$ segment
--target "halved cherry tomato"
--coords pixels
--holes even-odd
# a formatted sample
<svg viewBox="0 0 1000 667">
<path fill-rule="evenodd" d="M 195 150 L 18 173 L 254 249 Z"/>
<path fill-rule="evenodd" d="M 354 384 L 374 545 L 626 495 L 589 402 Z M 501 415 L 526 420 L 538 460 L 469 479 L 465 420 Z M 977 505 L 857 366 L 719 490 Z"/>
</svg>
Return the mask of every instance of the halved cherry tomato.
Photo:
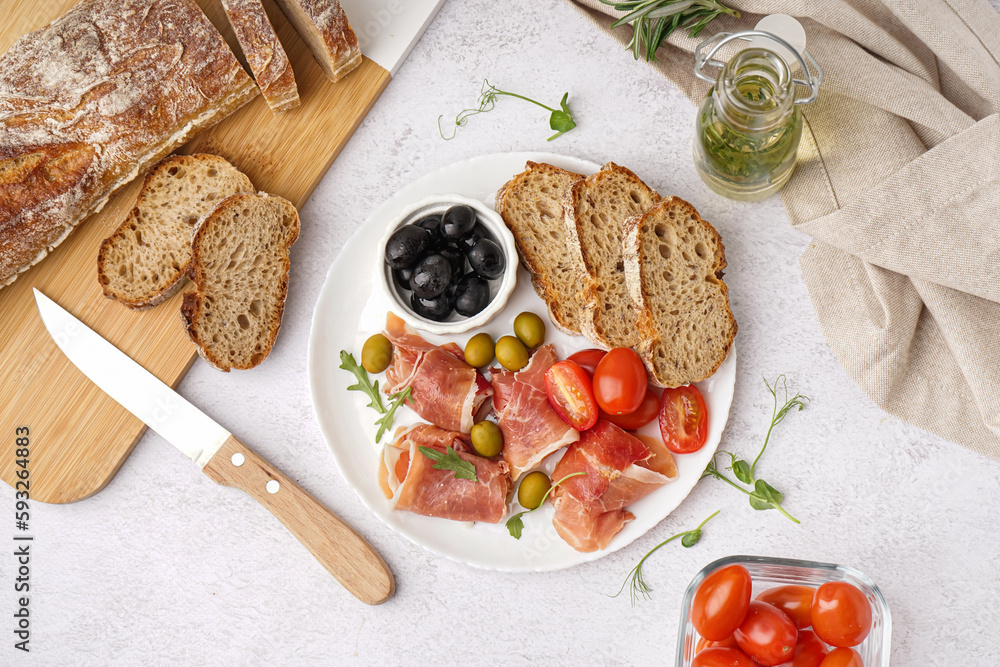
<svg viewBox="0 0 1000 667">
<path fill-rule="evenodd" d="M 659 410 L 660 394 L 652 387 L 647 387 L 646 393 L 639 407 L 633 413 L 620 415 L 610 414 L 601 410 L 599 418 L 607 420 L 626 430 L 636 430 L 651 422 L 657 417 Z"/>
<path fill-rule="evenodd" d="M 830 650 L 823 644 L 812 630 L 800 630 L 794 652 L 794 656 L 792 660 L 783 663 L 778 667 L 819 667 Z"/>
<path fill-rule="evenodd" d="M 647 376 L 645 368 L 639 356 L 631 348 L 615 348 L 610 351 L 600 360 L 593 374 L 593 385 L 594 395 L 600 408 L 609 414 L 616 415 L 630 414 L 639 408 L 647 391 Z"/>
<path fill-rule="evenodd" d="M 849 647 L 858 645 L 866 638 L 870 631 L 872 623 L 872 616 L 870 603 L 863 593 L 856 587 L 844 581 L 833 581 L 821 585 L 815 592 L 811 606 L 811 616 L 813 629 L 822 641 L 837 647 Z"/>
<path fill-rule="evenodd" d="M 699 638 L 695 651 L 696 654 L 707 648 L 717 647 L 730 648 L 738 648 L 734 636 L 731 635 L 725 639 L 718 641 L 709 640 L 703 637 Z"/>
<path fill-rule="evenodd" d="M 810 611 L 815 590 L 813 587 L 801 585 L 785 585 L 771 588 L 759 594 L 755 599 L 772 604 L 786 613 L 798 629 L 809 627 L 811 623 Z"/>
<path fill-rule="evenodd" d="M 746 654 L 735 648 L 716 647 L 711 647 L 703 650 L 697 654 L 691 664 L 691 667 L 758 667 Z"/>
<path fill-rule="evenodd" d="M 744 620 L 734 633 L 738 646 L 755 661 L 766 666 L 776 666 L 793 658 L 797 635 L 797 631 L 793 622 L 782 611 L 770 604 L 753 599 L 749 604 Z"/>
<path fill-rule="evenodd" d="M 821 664 L 821 667 L 864 667 L 863 659 L 858 652 L 851 648 L 837 648 L 828 654 Z"/>
<path fill-rule="evenodd" d="M 679 454 L 696 452 L 704 445 L 708 434 L 708 412 L 703 398 L 699 390 L 694 385 L 686 385 L 675 388 L 668 388 L 663 391 L 659 412 L 659 428 L 664 442 L 671 451 Z"/>
<path fill-rule="evenodd" d="M 598 418 L 598 409 L 591 386 L 591 382 L 585 371 L 575 361 L 565 360 L 553 364 L 544 374 L 545 387 L 549 402 L 561 419 L 579 431 L 587 430 L 595 424 Z"/>
<path fill-rule="evenodd" d="M 699 586 L 692 601 L 691 621 L 697 631 L 701 636 L 713 641 L 721 641 L 733 634 L 743 621 L 749 607 L 752 587 L 752 580 L 748 570 L 740 565 L 732 565 L 717 570 L 706 577 Z"/>
<path fill-rule="evenodd" d="M 568 359 L 573 361 L 580 365 L 588 374 L 592 378 L 595 370 L 600 361 L 608 353 L 604 350 L 595 348 L 590 348 L 579 351 L 569 356 Z"/>
</svg>

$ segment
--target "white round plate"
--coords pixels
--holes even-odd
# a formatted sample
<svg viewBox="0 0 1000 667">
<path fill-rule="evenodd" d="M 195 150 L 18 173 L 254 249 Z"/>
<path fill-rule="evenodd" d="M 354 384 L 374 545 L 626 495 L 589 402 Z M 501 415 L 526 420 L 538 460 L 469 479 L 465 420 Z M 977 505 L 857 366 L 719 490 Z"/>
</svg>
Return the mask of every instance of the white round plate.
<svg viewBox="0 0 1000 667">
<path fill-rule="evenodd" d="M 387 227 L 403 208 L 430 195 L 456 193 L 492 204 L 496 189 L 525 168 L 525 161 L 546 162 L 584 174 L 596 173 L 600 165 L 576 158 L 546 153 L 513 153 L 482 156 L 452 164 L 415 181 L 384 203 L 352 236 L 330 268 L 313 315 L 308 354 L 309 383 L 315 415 L 340 472 L 368 508 L 386 524 L 415 543 L 435 553 L 477 567 L 508 571 L 548 571 L 591 561 L 629 544 L 665 518 L 688 495 L 716 450 L 728 416 L 735 383 L 735 347 L 715 375 L 699 384 L 710 414 L 708 442 L 698 453 L 675 456 L 679 477 L 628 508 L 635 516 L 602 552 L 578 553 L 558 537 L 551 523 L 551 504 L 523 517 L 524 529 L 520 541 L 511 537 L 503 524 L 453 522 L 393 510 L 377 484 L 377 467 L 382 445 L 375 445 L 375 414 L 362 393 L 346 389 L 355 379 L 340 367 L 340 350 L 349 350 L 359 361 L 362 344 L 368 336 L 383 329 L 389 301 L 376 286 L 377 244 Z M 545 317 L 545 304 L 535 295 L 524 269 L 520 269 L 517 285 L 506 308 L 482 329 L 496 338 L 511 331 L 514 316 L 527 309 Z M 591 346 L 584 338 L 565 335 L 549 325 L 545 341 L 554 343 L 560 358 Z M 457 341 L 462 347 L 473 332 L 452 336 L 424 336 L 432 342 Z M 417 421 L 416 414 L 405 408 L 397 412 L 396 426 Z M 655 423 L 642 430 L 658 436 Z M 548 460 L 547 470 L 551 472 L 557 453 Z"/>
</svg>

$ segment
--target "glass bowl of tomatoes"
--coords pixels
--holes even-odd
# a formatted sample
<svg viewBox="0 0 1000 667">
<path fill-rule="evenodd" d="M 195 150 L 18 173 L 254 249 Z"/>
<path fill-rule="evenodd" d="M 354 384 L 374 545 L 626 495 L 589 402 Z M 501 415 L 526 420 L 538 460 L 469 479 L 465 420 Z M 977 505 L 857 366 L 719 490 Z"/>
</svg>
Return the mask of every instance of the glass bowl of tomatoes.
<svg viewBox="0 0 1000 667">
<path fill-rule="evenodd" d="M 890 664 L 891 616 L 887 601 L 876 584 L 862 572 L 846 566 L 819 562 L 769 557 L 737 555 L 716 560 L 705 567 L 690 582 L 683 598 L 676 656 L 676 667 L 713 667 L 717 665 L 741 665 L 776 664 L 785 667 L 886 667 Z M 733 654 L 745 648 L 760 652 L 760 656 L 785 654 L 780 663 L 773 658 L 760 663 Z M 701 627 L 708 638 L 701 635 L 696 627 Z"/>
</svg>

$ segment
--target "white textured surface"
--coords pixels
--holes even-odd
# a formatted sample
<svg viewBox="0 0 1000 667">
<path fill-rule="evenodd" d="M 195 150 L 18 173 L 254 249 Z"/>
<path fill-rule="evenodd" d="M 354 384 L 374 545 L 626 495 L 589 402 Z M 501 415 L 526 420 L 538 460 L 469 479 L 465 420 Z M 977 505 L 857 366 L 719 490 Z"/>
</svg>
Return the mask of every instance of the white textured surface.
<svg viewBox="0 0 1000 667">
<path fill-rule="evenodd" d="M 273 518 L 244 495 L 215 485 L 161 438 L 147 434 L 108 487 L 93 498 L 68 506 L 34 506 L 31 587 L 32 653 L 13 650 L 14 561 L 6 547 L 0 561 L 0 664 L 356 664 L 390 665 L 546 662 L 552 664 L 670 664 L 681 596 L 688 581 L 705 563 L 735 553 L 789 556 L 850 564 L 874 578 L 889 600 L 893 617 L 893 665 L 993 665 L 1000 650 L 1000 529 L 1000 465 L 884 415 L 857 389 L 836 362 L 821 335 L 796 263 L 809 239 L 790 228 L 777 198 L 749 206 L 727 202 L 705 189 L 692 168 L 690 152 L 694 107 L 563 2 L 448 2 L 302 212 L 302 236 L 293 250 L 293 274 L 282 332 L 268 361 L 253 371 L 222 374 L 197 361 L 179 391 L 245 440 L 352 524 L 380 550 L 398 578 L 397 595 L 383 606 L 370 608 L 351 598 Z M 350 234 L 383 200 L 416 177 L 463 157 L 507 150 L 554 150 L 601 162 L 612 159 L 634 169 L 659 190 L 687 198 L 720 229 L 726 244 L 732 302 L 740 327 L 736 398 L 722 447 L 750 455 L 761 443 L 771 407 L 760 377 L 787 373 L 794 387 L 813 398 L 808 410 L 790 415 L 775 434 L 758 470 L 787 495 L 786 508 L 804 522 L 797 527 L 773 512 L 754 513 L 735 490 L 705 479 L 674 514 L 631 546 L 596 562 L 552 574 L 518 575 L 474 570 L 426 553 L 373 518 L 339 476 L 314 422 L 306 386 L 305 355 L 311 310 L 329 265 Z M 473 104 L 484 76 L 500 86 L 554 103 L 567 91 L 580 128 L 550 144 L 545 112 L 515 100 L 502 99 L 493 113 L 473 118 L 451 143 L 439 139 L 435 120 Z M 631 609 L 627 599 L 608 597 L 647 548 L 723 509 L 692 550 L 671 543 L 646 563 L 654 598 Z M 13 491 L 3 486 L 0 504 L 13 524 Z"/>
</svg>

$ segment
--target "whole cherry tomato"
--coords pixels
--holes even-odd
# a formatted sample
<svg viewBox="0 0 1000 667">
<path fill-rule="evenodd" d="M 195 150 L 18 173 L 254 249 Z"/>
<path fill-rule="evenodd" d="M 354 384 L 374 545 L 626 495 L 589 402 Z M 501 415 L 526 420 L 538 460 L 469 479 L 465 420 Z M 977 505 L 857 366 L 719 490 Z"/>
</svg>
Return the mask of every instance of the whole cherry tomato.
<svg viewBox="0 0 1000 667">
<path fill-rule="evenodd" d="M 698 633 L 708 640 L 721 641 L 733 634 L 743 621 L 750 603 L 752 587 L 752 580 L 748 570 L 740 565 L 732 565 L 717 570 L 706 577 L 701 583 L 696 591 L 692 602 L 691 621 Z"/>
<path fill-rule="evenodd" d="M 709 640 L 704 637 L 699 638 L 695 651 L 696 654 L 700 652 L 704 649 L 713 647 L 734 648 L 739 649 L 734 636 L 731 635 L 725 639 L 718 641 Z"/>
<path fill-rule="evenodd" d="M 797 633 L 794 623 L 781 610 L 765 602 L 755 600 L 750 602 L 745 618 L 735 632 L 735 638 L 740 649 L 761 665 L 776 666 L 794 657 L 794 650 L 797 638 Z"/>
<path fill-rule="evenodd" d="M 781 667 L 819 667 L 828 653 L 828 648 L 823 644 L 812 630 L 799 630 L 798 637 L 795 647 L 793 660 L 782 663 Z"/>
<path fill-rule="evenodd" d="M 595 370 L 598 364 L 607 353 L 604 349 L 590 348 L 579 351 L 569 356 L 568 359 L 573 361 L 580 365 L 588 374 L 592 378 Z"/>
<path fill-rule="evenodd" d="M 626 430 L 636 430 L 649 423 L 657 417 L 659 411 L 660 395 L 653 387 L 648 387 L 641 404 L 635 411 L 629 414 L 619 415 L 610 414 L 602 410 L 598 418 L 605 419 Z"/>
<path fill-rule="evenodd" d="M 578 431 L 586 430 L 594 426 L 598 418 L 598 410 L 591 386 L 591 380 L 583 369 L 574 361 L 564 360 L 556 363 L 547 369 L 544 375 L 545 387 L 549 402 L 562 420 Z"/>
<path fill-rule="evenodd" d="M 593 374 L 593 389 L 597 403 L 602 410 L 612 415 L 630 414 L 640 406 L 646 393 L 648 380 L 645 367 L 639 356 L 631 348 L 614 348 L 605 355 L 597 365 Z"/>
<path fill-rule="evenodd" d="M 691 384 L 675 388 L 667 388 L 663 392 L 660 404 L 659 419 L 659 428 L 664 442 L 671 451 L 679 454 L 696 452 L 704 445 L 708 434 L 708 412 L 703 398 L 699 390 Z"/>
<path fill-rule="evenodd" d="M 786 613 L 798 629 L 809 627 L 811 623 L 810 612 L 815 589 L 811 587 L 802 585 L 786 585 L 771 588 L 759 594 L 755 599 L 774 605 Z"/>
<path fill-rule="evenodd" d="M 819 667 L 864 667 L 863 660 L 858 652 L 851 648 L 837 648 L 828 654 Z"/>
<path fill-rule="evenodd" d="M 841 581 L 823 583 L 815 592 L 811 607 L 812 627 L 821 640 L 836 647 L 849 647 L 858 645 L 866 638 L 870 631 L 872 623 L 871 607 L 869 601 L 859 589 L 849 583 Z"/>
<path fill-rule="evenodd" d="M 703 650 L 697 654 L 691 664 L 691 667 L 758 667 L 746 654 L 735 648 L 712 647 Z"/>
</svg>

